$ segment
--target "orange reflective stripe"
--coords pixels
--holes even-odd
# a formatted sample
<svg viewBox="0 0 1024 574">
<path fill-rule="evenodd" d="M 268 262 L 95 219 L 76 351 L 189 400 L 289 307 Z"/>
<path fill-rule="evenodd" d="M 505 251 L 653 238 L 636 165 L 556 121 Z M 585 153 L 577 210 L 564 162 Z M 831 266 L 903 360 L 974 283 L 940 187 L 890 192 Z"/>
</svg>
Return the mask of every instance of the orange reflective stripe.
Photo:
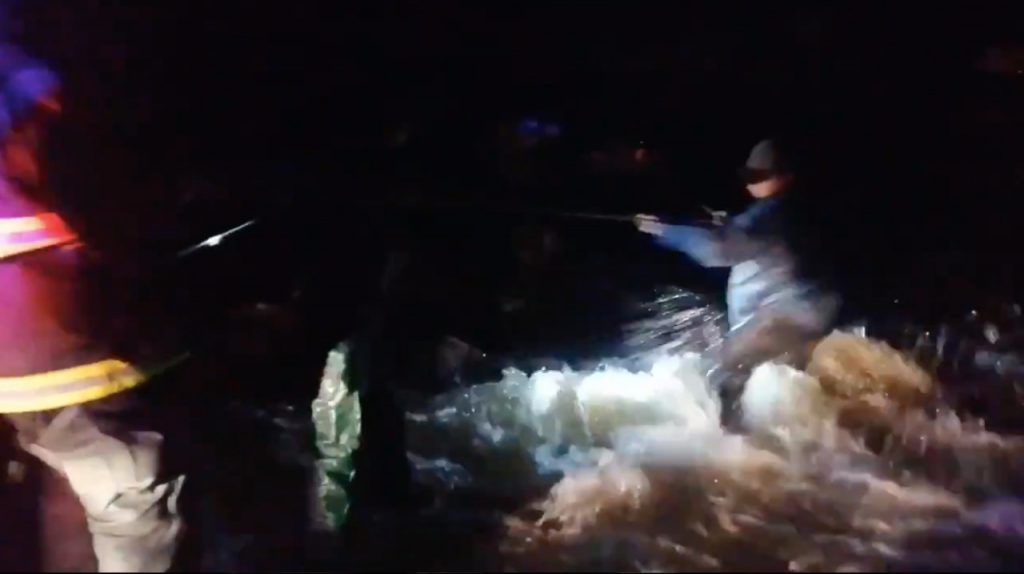
<svg viewBox="0 0 1024 574">
<path fill-rule="evenodd" d="M 0 219 L 0 235 L 38 231 L 45 228 L 45 222 L 43 218 L 39 216 L 28 216 L 12 218 Z"/>
<path fill-rule="evenodd" d="M 42 223 L 44 229 L 55 235 L 63 237 L 74 237 L 75 235 L 68 227 L 63 219 L 58 214 L 51 212 L 37 214 L 36 218 Z"/>
<path fill-rule="evenodd" d="M 25 253 L 37 251 L 62 244 L 74 239 L 63 239 L 55 237 L 50 237 L 45 239 L 40 239 L 37 241 L 33 241 L 28 244 L 22 244 L 11 246 L 6 246 L 0 243 L 0 259 L 4 259 Z"/>
<path fill-rule="evenodd" d="M 0 219 L 0 259 L 6 258 L 25 253 L 77 241 L 77 236 L 67 226 L 61 217 L 55 213 L 47 212 L 32 216 Z"/>
</svg>

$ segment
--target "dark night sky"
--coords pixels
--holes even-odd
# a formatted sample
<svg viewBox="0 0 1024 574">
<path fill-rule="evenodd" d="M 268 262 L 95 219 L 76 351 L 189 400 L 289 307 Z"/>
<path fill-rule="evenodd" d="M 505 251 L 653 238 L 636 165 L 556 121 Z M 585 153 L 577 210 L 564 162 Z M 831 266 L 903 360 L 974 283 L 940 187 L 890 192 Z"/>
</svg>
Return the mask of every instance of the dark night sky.
<svg viewBox="0 0 1024 574">
<path fill-rule="evenodd" d="M 127 2 L 83 1 L 32 4 L 22 38 L 63 70 L 69 90 L 70 142 L 89 141 L 92 151 L 81 155 L 77 186 L 110 191 L 143 182 L 202 175 L 237 193 L 254 195 L 291 177 L 317 186 L 366 161 L 366 150 L 380 145 L 386 128 L 408 120 L 425 127 L 430 175 L 469 172 L 464 152 L 499 119 L 540 112 L 564 120 L 570 134 L 585 145 L 610 137 L 649 138 L 674 151 L 676 177 L 686 180 L 688 171 L 725 172 L 755 139 L 767 133 L 794 132 L 815 140 L 815 164 L 872 188 L 899 189 L 906 197 L 964 201 L 943 169 L 979 146 L 975 129 L 967 120 L 979 102 L 1013 102 L 1021 87 L 985 77 L 973 66 L 987 45 L 1022 38 L 1011 3 L 951 8 L 881 5 L 835 7 L 830 4 L 677 3 L 670 8 L 652 3 L 554 3 L 487 8 L 453 1 L 366 6 L 355 3 Z M 138 203 L 152 203 L 150 190 Z M 385 161 L 380 171 L 399 169 Z"/>
<path fill-rule="evenodd" d="M 148 98 L 177 125 L 206 129 L 219 123 L 269 134 L 288 127 L 305 132 L 326 112 L 336 119 L 333 136 L 352 132 L 361 121 L 413 115 L 492 115 L 539 108 L 583 116 L 635 118 L 642 122 L 705 114 L 709 101 L 739 117 L 782 115 L 812 103 L 850 112 L 861 106 L 856 99 L 900 92 L 907 98 L 944 91 L 958 82 L 964 66 L 990 37 L 1011 33 L 997 14 L 938 12 L 814 7 L 753 10 L 750 6 L 653 8 L 654 4 L 564 3 L 544 8 L 484 9 L 454 2 L 411 3 L 373 10 L 344 3 L 294 2 L 283 5 L 229 2 L 207 3 L 132 3 L 83 0 L 67 11 L 62 20 L 40 19 L 30 39 L 62 61 L 69 73 L 103 81 L 104 94 L 118 86 L 139 100 Z"/>
<path fill-rule="evenodd" d="M 982 14 L 922 13 L 825 8 L 753 9 L 746 7 L 654 9 L 652 4 L 556 4 L 554 8 L 483 10 L 451 2 L 409 3 L 397 8 L 372 10 L 338 3 L 292 2 L 285 7 L 264 3 L 169 3 L 157 10 L 152 4 L 83 0 L 56 26 L 45 27 L 39 34 L 56 36 L 58 42 L 37 42 L 62 60 L 69 73 L 102 80 L 104 94 L 119 86 L 137 100 L 149 99 L 177 125 L 206 129 L 222 124 L 267 135 L 289 128 L 306 132 L 326 113 L 335 119 L 332 136 L 355 132 L 355 126 L 369 119 L 439 115 L 484 116 L 544 108 L 564 114 L 651 122 L 670 117 L 702 116 L 710 103 L 739 117 L 782 116 L 811 104 L 851 112 L 865 105 L 855 100 L 899 93 L 907 99 L 946 91 L 960 80 L 963 64 L 979 55 L 977 45 L 1006 20 Z"/>
</svg>

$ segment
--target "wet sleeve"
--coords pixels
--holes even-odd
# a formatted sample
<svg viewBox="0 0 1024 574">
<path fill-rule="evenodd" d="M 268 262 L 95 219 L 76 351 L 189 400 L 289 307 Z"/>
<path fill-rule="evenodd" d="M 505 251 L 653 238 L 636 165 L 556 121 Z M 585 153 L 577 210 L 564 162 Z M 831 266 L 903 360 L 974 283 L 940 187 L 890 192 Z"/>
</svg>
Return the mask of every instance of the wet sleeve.
<svg viewBox="0 0 1024 574">
<path fill-rule="evenodd" d="M 686 254 L 705 267 L 728 267 L 756 257 L 765 247 L 763 242 L 752 237 L 739 226 L 731 225 L 715 228 L 706 228 L 693 226 L 680 225 L 676 226 L 667 226 L 662 235 L 657 238 L 657 242 L 663 246 Z"/>
</svg>

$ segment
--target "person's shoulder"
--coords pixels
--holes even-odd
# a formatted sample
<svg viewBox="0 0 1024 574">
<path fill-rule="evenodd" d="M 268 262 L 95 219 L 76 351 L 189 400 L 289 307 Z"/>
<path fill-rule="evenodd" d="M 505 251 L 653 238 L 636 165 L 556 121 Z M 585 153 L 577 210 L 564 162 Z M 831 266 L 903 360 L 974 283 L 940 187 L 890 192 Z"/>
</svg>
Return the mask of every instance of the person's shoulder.
<svg viewBox="0 0 1024 574">
<path fill-rule="evenodd" d="M 783 204 L 776 198 L 758 200 L 733 218 L 733 223 L 741 227 L 748 227 L 772 218 L 782 212 Z"/>
</svg>

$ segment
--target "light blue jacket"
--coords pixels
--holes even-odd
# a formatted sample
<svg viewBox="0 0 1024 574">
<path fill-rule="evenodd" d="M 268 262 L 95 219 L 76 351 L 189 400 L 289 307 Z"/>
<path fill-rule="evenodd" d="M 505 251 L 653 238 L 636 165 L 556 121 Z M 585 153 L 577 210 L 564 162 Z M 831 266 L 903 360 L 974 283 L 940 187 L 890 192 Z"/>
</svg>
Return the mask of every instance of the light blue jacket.
<svg viewBox="0 0 1024 574">
<path fill-rule="evenodd" d="M 725 225 L 704 227 L 683 225 L 668 226 L 657 240 L 661 245 L 685 253 L 705 267 L 731 267 L 727 292 L 728 315 L 731 330 L 739 327 L 757 315 L 780 314 L 815 329 L 826 329 L 838 312 L 838 298 L 814 280 L 801 276 L 798 257 L 786 238 L 784 206 L 781 199 L 767 199 L 759 201 L 743 213 L 729 220 Z"/>
</svg>

